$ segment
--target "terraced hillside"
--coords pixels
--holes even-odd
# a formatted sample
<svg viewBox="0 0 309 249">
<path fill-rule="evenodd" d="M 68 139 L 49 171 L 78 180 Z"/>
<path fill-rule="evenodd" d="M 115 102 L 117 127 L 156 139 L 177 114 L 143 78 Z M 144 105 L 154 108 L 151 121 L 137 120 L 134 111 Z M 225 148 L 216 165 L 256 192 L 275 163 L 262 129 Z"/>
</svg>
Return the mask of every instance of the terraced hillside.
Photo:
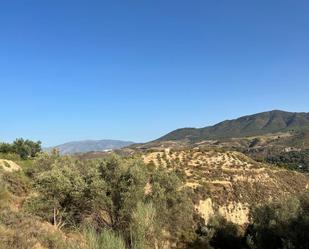
<svg viewBox="0 0 309 249">
<path fill-rule="evenodd" d="M 235 152 L 215 150 L 204 150 L 198 148 L 194 149 L 180 150 L 165 149 L 146 153 L 143 157 L 144 163 L 158 165 L 172 169 L 176 169 L 184 175 L 186 179 L 186 186 L 190 188 L 194 191 L 194 200 L 196 209 L 206 221 L 213 215 L 217 213 L 221 214 L 228 220 L 240 225 L 248 223 L 250 209 L 253 205 L 266 203 L 275 199 L 281 199 L 299 193 L 309 188 L 309 179 L 308 175 L 271 166 L 257 162 L 239 152 Z"/>
</svg>

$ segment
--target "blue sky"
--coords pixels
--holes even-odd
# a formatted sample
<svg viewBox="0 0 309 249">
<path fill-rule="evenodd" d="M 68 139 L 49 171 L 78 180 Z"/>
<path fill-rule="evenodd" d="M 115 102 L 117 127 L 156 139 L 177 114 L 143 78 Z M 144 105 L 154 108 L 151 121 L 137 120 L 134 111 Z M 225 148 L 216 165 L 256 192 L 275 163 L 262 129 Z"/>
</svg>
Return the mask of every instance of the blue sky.
<svg viewBox="0 0 309 249">
<path fill-rule="evenodd" d="M 309 111 L 309 1 L 267 0 L 252 1 L 222 0 L 184 1 L 180 0 L 132 1 L 83 1 L 53 0 L 39 1 L 0 1 L 0 100 L 1 106 L 0 141 L 11 141 L 18 136 L 42 141 L 45 146 L 54 145 L 71 140 L 107 138 L 129 140 L 140 142 L 154 139 L 174 129 L 182 127 L 201 127 L 243 115 L 274 109 L 281 109 L 289 111 Z"/>
</svg>

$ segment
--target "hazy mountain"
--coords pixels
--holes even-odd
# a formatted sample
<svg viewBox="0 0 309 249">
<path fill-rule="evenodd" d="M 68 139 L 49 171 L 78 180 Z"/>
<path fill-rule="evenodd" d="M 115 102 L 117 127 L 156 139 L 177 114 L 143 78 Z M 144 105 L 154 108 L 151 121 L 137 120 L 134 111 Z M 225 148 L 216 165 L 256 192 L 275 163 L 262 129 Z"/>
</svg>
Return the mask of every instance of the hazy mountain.
<svg viewBox="0 0 309 249">
<path fill-rule="evenodd" d="M 70 142 L 53 147 L 54 148 L 59 149 L 60 153 L 63 154 L 68 154 L 83 153 L 93 151 L 100 151 L 118 149 L 125 147 L 134 143 L 130 141 L 110 140 L 85 140 L 83 141 L 78 141 Z"/>
<path fill-rule="evenodd" d="M 209 139 L 232 138 L 261 135 L 292 130 L 301 130 L 309 128 L 309 113 L 295 113 L 276 110 L 272 111 L 241 117 L 237 119 L 224 121 L 217 124 L 216 125 L 203 128 L 184 128 L 175 130 L 160 138 L 156 141 L 171 141 L 188 139 L 193 142 L 196 141 Z"/>
</svg>

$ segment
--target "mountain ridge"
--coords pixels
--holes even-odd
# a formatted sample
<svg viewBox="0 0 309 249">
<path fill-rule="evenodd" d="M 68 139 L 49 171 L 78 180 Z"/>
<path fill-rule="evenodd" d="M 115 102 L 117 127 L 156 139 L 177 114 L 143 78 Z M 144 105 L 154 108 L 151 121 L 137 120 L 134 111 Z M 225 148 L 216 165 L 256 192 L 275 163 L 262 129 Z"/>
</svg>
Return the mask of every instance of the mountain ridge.
<svg viewBox="0 0 309 249">
<path fill-rule="evenodd" d="M 273 110 L 271 111 L 264 112 L 243 116 L 235 119 L 225 120 L 214 125 L 201 128 L 194 128 L 190 127 L 177 129 L 161 137 L 154 141 L 173 141 L 186 139 L 192 141 L 196 141 L 209 139 L 236 138 L 241 137 L 261 135 L 280 132 L 290 130 L 302 130 L 309 127 L 309 112 L 290 112 L 279 110 Z"/>
<path fill-rule="evenodd" d="M 53 149 L 57 149 L 59 150 L 61 154 L 73 154 L 90 152 L 95 151 L 102 151 L 118 149 L 134 144 L 134 142 L 130 141 L 117 140 L 107 139 L 96 140 L 86 139 L 88 140 L 73 141 L 65 143 L 50 148 L 47 150 Z"/>
</svg>

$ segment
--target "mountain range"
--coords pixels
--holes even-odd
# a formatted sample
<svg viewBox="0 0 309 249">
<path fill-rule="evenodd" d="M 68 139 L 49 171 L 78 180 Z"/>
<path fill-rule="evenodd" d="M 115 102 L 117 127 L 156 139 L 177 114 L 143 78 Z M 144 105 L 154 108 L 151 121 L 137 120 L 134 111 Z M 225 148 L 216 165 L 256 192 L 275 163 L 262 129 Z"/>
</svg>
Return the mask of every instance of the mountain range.
<svg viewBox="0 0 309 249">
<path fill-rule="evenodd" d="M 176 142 L 196 143 L 207 140 L 216 140 L 252 137 L 287 132 L 294 133 L 288 138 L 283 138 L 276 142 L 276 146 L 280 144 L 287 146 L 294 146 L 297 144 L 303 144 L 307 143 L 309 132 L 309 113 L 305 112 L 289 112 L 278 110 L 271 111 L 265 112 L 245 116 L 231 120 L 226 120 L 215 125 L 202 128 L 183 128 L 175 130 L 151 142 L 143 144 L 150 147 L 156 144 L 169 141 Z M 130 141 L 110 140 L 85 140 L 65 143 L 54 147 L 59 150 L 61 154 L 71 154 L 93 152 L 103 152 L 101 151 L 120 149 L 132 145 L 133 145 L 132 149 L 140 146 Z M 272 146 L 274 145 L 272 140 L 270 140 Z"/>
<path fill-rule="evenodd" d="M 54 148 L 59 150 L 61 154 L 69 154 L 84 153 L 94 151 L 102 151 L 118 149 L 134 144 L 130 141 L 112 140 L 106 139 L 104 140 L 87 140 L 70 142 L 66 143 L 53 147 Z"/>
</svg>

